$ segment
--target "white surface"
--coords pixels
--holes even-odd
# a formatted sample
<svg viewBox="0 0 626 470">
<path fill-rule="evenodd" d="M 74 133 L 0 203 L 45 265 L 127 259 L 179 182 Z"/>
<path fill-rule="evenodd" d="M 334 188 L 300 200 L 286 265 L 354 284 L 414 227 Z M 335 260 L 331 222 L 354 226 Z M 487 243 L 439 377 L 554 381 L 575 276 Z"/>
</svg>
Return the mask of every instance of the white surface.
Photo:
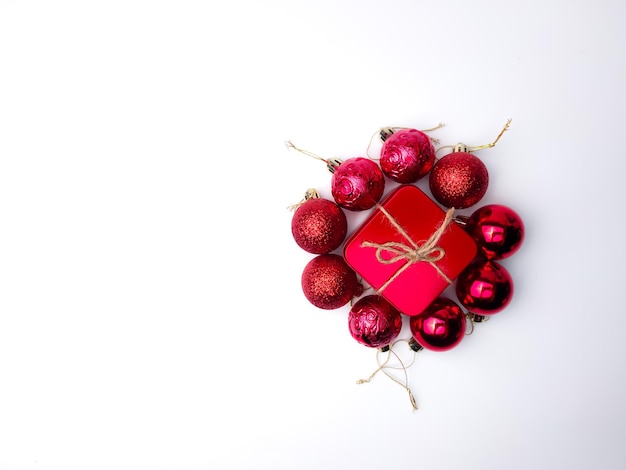
<svg viewBox="0 0 626 470">
<path fill-rule="evenodd" d="M 623 270 L 626 262 L 622 216 L 626 162 L 621 143 L 625 115 L 626 43 L 624 1 L 315 1 L 230 2 L 110 0 L 106 2 L 2 0 L 0 10 L 0 469 L 318 469 L 322 468 L 527 469 L 617 469 L 626 466 Z M 495 149 L 481 152 L 492 182 L 484 201 L 512 205 L 524 218 L 528 235 L 522 251 L 504 262 L 516 281 L 516 296 L 508 308 L 447 354 L 421 353 L 409 374 L 421 409 L 412 414 L 405 391 L 382 377 L 357 386 L 375 367 L 374 354 L 348 337 L 345 311 L 325 312 L 308 305 L 300 290 L 300 272 L 310 257 L 291 240 L 289 206 L 311 186 L 328 196 L 330 177 L 321 163 L 285 149 L 286 138 L 320 155 L 346 158 L 363 154 L 372 133 L 386 125 L 428 128 L 443 120 L 448 125 L 434 134 L 445 143 L 489 143 L 509 116 L 513 125 Z"/>
</svg>

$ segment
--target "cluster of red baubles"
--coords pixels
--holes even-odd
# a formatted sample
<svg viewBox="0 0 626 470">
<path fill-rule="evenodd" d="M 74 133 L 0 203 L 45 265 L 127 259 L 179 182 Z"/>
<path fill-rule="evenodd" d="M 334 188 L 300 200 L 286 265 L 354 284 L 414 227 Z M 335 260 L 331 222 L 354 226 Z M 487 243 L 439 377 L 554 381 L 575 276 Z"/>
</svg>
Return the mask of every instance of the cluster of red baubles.
<svg viewBox="0 0 626 470">
<path fill-rule="evenodd" d="M 307 252 L 317 255 L 306 266 L 302 274 L 302 288 L 305 296 L 315 306 L 322 309 L 338 309 L 363 294 L 364 289 L 355 272 L 340 254 L 331 253 L 342 246 L 348 231 L 347 219 L 343 210 L 360 211 L 371 209 L 382 199 L 385 187 L 385 177 L 403 185 L 411 185 L 427 175 L 432 196 L 442 207 L 459 209 L 468 208 L 479 202 L 487 190 L 489 175 L 484 164 L 466 149 L 460 148 L 437 160 L 431 139 L 423 132 L 413 129 L 380 132 L 383 140 L 379 164 L 369 158 L 360 157 L 327 162 L 332 173 L 331 190 L 334 201 L 311 194 L 296 208 L 292 221 L 292 233 L 297 244 Z M 412 346 L 416 351 L 423 348 L 439 351 L 451 349 L 465 336 L 467 317 L 476 322 L 503 310 L 510 303 L 513 293 L 513 282 L 510 275 L 499 261 L 512 255 L 519 249 L 524 237 L 524 226 L 518 214 L 507 206 L 492 204 L 477 208 L 469 217 L 457 216 L 455 220 L 476 243 L 478 255 L 455 279 L 454 288 L 459 304 L 450 298 L 439 296 L 420 313 L 408 315 Z M 349 331 L 355 340 L 368 347 L 385 348 L 400 335 L 403 314 L 388 301 L 384 292 L 359 298 L 351 307 L 348 320 Z"/>
</svg>

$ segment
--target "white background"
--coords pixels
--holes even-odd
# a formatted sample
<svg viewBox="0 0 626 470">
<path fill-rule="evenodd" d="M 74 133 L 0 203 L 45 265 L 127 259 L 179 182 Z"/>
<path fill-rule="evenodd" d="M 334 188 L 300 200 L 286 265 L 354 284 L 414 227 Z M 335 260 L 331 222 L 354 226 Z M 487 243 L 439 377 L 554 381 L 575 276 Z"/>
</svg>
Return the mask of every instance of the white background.
<svg viewBox="0 0 626 470">
<path fill-rule="evenodd" d="M 0 0 L 0 469 L 317 469 L 321 468 L 528 469 L 617 469 L 626 466 L 626 354 L 624 350 L 624 174 L 626 167 L 622 138 L 626 112 L 626 5 L 620 1 L 349 1 L 85 1 Z M 363 155 L 372 134 L 383 125 L 428 128 L 444 120 L 446 127 L 432 134 L 444 143 L 485 144 L 493 139 L 509 116 L 513 125 L 494 149 L 480 151 L 492 179 L 484 201 L 513 206 L 526 222 L 527 238 L 521 251 L 503 262 L 515 280 L 516 294 L 510 306 L 448 353 L 420 352 L 409 379 L 421 409 L 412 413 L 405 390 L 381 376 L 366 385 L 355 385 L 375 369 L 375 353 L 352 340 L 346 326 L 347 309 L 322 312 L 304 300 L 299 274 L 310 257 L 291 238 L 289 206 L 311 186 L 329 198 L 330 178 L 322 163 L 284 148 L 287 139 L 320 155 L 344 158 Z"/>
</svg>

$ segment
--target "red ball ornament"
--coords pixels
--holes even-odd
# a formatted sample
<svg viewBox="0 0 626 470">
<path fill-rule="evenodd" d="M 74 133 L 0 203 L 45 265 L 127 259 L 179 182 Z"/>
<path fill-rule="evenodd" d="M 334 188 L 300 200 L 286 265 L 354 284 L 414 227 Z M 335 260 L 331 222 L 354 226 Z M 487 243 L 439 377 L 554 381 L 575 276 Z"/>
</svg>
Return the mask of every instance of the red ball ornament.
<svg viewBox="0 0 626 470">
<path fill-rule="evenodd" d="M 368 347 L 379 348 L 389 345 L 400 333 L 402 326 L 402 320 L 400 312 L 382 297 L 378 295 L 369 295 L 356 302 L 350 311 L 348 320 L 349 330 L 353 338 L 360 343 Z"/>
<path fill-rule="evenodd" d="M 502 205 L 492 204 L 480 208 L 473 212 L 466 222 L 465 229 L 474 239 L 484 254 L 489 259 L 504 259 L 514 254 L 520 247 L 523 241 L 525 232 L 523 222 L 517 213 L 511 209 Z"/>
<path fill-rule="evenodd" d="M 456 293 L 459 300 L 465 307 L 473 313 L 488 315 L 497 313 L 504 309 L 510 302 L 513 294 L 513 281 L 507 270 L 495 261 L 478 261 L 470 265 L 456 278 Z"/>
<path fill-rule="evenodd" d="M 297 244 L 307 252 L 315 254 L 323 254 L 331 252 L 341 245 L 347 235 L 347 219 L 341 208 L 331 200 L 316 197 L 308 199 L 297 208 L 292 219 L 292 234 Z"/>
<path fill-rule="evenodd" d="M 432 195 L 442 205 L 459 209 L 469 207 L 480 201 L 486 192 L 489 180 L 487 168 L 476 156 L 468 152 L 456 151 L 443 157 L 435 163 L 430 173 L 429 182 Z"/>
<path fill-rule="evenodd" d="M 355 272 L 350 268 L 341 256 L 333 254 L 322 254 L 312 259 L 304 268 L 301 279 L 301 284 L 305 297 L 314 305 L 319 308 L 329 310 L 340 308 L 345 305 L 355 296 L 359 296 L 363 291 L 363 287 L 357 279 Z"/>
<path fill-rule="evenodd" d="M 424 132 L 413 129 L 401 129 L 390 134 L 381 132 L 381 137 L 385 139 L 380 153 L 380 165 L 384 174 L 395 181 L 401 183 L 413 183 L 427 174 L 431 169 L 435 161 L 435 150 L 430 138 Z"/>
<path fill-rule="evenodd" d="M 360 211 L 370 209 L 379 201 L 383 194 L 385 183 L 383 173 L 377 164 L 368 158 L 358 157 L 345 160 L 333 168 L 332 185 L 331 191 L 334 199 L 343 208 L 354 211 Z"/>
<path fill-rule="evenodd" d="M 461 144 L 454 146 L 453 152 L 445 156 L 436 162 L 431 171 L 429 180 L 430 188 L 434 198 L 444 206 L 460 209 L 469 207 L 481 200 L 487 190 L 489 179 L 487 168 L 478 157 L 469 152 L 494 147 L 502 136 L 509 128 L 511 121 L 510 118 L 492 143 L 475 147 L 471 147 Z"/>
<path fill-rule="evenodd" d="M 410 318 L 409 326 L 414 339 L 422 347 L 435 351 L 445 351 L 451 349 L 460 343 L 465 334 L 466 328 L 466 320 L 465 315 L 461 308 L 452 300 L 444 297 L 439 297 L 434 301 L 421 313 Z"/>
</svg>

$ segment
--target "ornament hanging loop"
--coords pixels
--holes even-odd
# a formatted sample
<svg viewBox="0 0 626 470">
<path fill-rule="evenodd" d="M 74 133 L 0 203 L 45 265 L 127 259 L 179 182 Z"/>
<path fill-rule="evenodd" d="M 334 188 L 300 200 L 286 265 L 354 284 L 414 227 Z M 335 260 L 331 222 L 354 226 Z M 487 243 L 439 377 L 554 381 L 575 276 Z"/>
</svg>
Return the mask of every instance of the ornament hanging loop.
<svg viewBox="0 0 626 470">
<path fill-rule="evenodd" d="M 465 334 L 467 335 L 471 335 L 474 331 L 475 325 L 477 323 L 484 323 L 488 321 L 490 317 L 488 316 L 476 314 L 472 312 L 467 312 L 465 315 L 466 319 L 471 323 L 471 328 L 469 332 Z"/>
<path fill-rule="evenodd" d="M 425 132 L 429 132 L 440 129 L 440 128 L 445 127 L 445 123 L 441 122 L 439 122 L 436 126 L 428 129 L 423 129 L 420 131 Z"/>
<path fill-rule="evenodd" d="M 379 160 L 379 158 L 373 157 L 370 153 L 371 147 L 376 136 L 378 136 L 383 143 L 387 138 L 393 134 L 394 128 L 390 127 L 386 127 L 380 129 L 373 134 L 370 138 L 368 145 L 366 149 L 366 153 L 367 157 L 373 160 Z"/>
<path fill-rule="evenodd" d="M 473 334 L 475 327 L 474 313 L 468 312 L 466 313 L 465 314 L 466 320 L 468 321 L 471 326 L 469 332 L 464 333 L 468 336 Z"/>
<path fill-rule="evenodd" d="M 471 153 L 480 150 L 494 147 L 506 131 L 510 130 L 510 125 L 513 119 L 508 119 L 504 126 L 498 135 L 493 142 L 484 145 L 478 146 L 469 146 L 465 144 L 461 143 L 439 147 L 436 151 L 437 152 L 443 149 L 452 148 L 454 153 L 459 152 Z"/>
<path fill-rule="evenodd" d="M 488 148 L 491 148 L 495 146 L 505 132 L 510 129 L 510 125 L 512 121 L 512 119 L 508 119 L 504 126 L 498 135 L 493 142 L 490 143 L 485 145 L 474 147 L 469 147 L 469 152 L 471 152 Z"/>
<path fill-rule="evenodd" d="M 310 199 L 315 199 L 320 197 L 320 196 L 316 189 L 312 188 L 311 188 L 306 191 L 304 196 L 302 200 L 295 204 L 291 205 L 286 208 L 290 211 L 293 211 L 302 205 L 302 204 Z"/>
<path fill-rule="evenodd" d="M 332 173 L 334 173 L 337 167 L 342 163 L 342 159 L 334 158 L 326 159 L 322 157 L 307 150 L 300 148 L 296 146 L 290 141 L 286 141 L 285 144 L 288 149 L 293 149 L 303 154 L 315 159 L 323 162 L 327 164 L 327 169 Z"/>
<path fill-rule="evenodd" d="M 373 134 L 370 139 L 366 150 L 366 154 L 370 159 L 374 160 L 378 160 L 378 158 L 375 158 L 370 155 L 370 150 L 373 143 L 375 137 L 378 136 L 380 141 L 384 143 L 387 139 L 397 131 L 405 129 L 409 129 L 408 127 L 390 126 L 380 128 L 380 129 Z M 433 131 L 441 128 L 445 126 L 444 122 L 440 122 L 434 127 L 427 129 L 419 130 L 424 133 Z M 430 139 L 433 143 L 438 144 L 440 140 L 430 137 Z"/>
<path fill-rule="evenodd" d="M 315 159 L 325 162 L 327 162 L 327 160 L 311 152 L 296 146 L 290 141 L 286 141 L 285 144 L 286 145 L 288 149 L 293 149 L 303 154 Z"/>
<path fill-rule="evenodd" d="M 391 344 L 382 348 L 377 349 L 376 360 L 377 358 L 378 368 L 366 379 L 357 380 L 357 384 L 369 383 L 377 373 L 382 371 L 387 377 L 407 391 L 411 405 L 414 411 L 418 409 L 418 406 L 415 398 L 408 384 L 408 377 L 407 368 L 413 365 L 415 361 L 415 355 L 418 351 L 412 348 L 411 348 L 414 354 L 411 362 L 406 365 L 404 363 L 397 353 L 393 349 L 396 344 L 400 342 L 406 342 L 410 345 L 410 341 L 402 340 L 398 340 Z M 398 379 L 389 373 L 387 369 L 395 369 L 403 371 L 404 381 Z M 398 362 L 399 366 L 388 365 L 392 354 Z M 382 363 L 380 358 L 383 353 L 387 353 L 386 359 Z"/>
</svg>

